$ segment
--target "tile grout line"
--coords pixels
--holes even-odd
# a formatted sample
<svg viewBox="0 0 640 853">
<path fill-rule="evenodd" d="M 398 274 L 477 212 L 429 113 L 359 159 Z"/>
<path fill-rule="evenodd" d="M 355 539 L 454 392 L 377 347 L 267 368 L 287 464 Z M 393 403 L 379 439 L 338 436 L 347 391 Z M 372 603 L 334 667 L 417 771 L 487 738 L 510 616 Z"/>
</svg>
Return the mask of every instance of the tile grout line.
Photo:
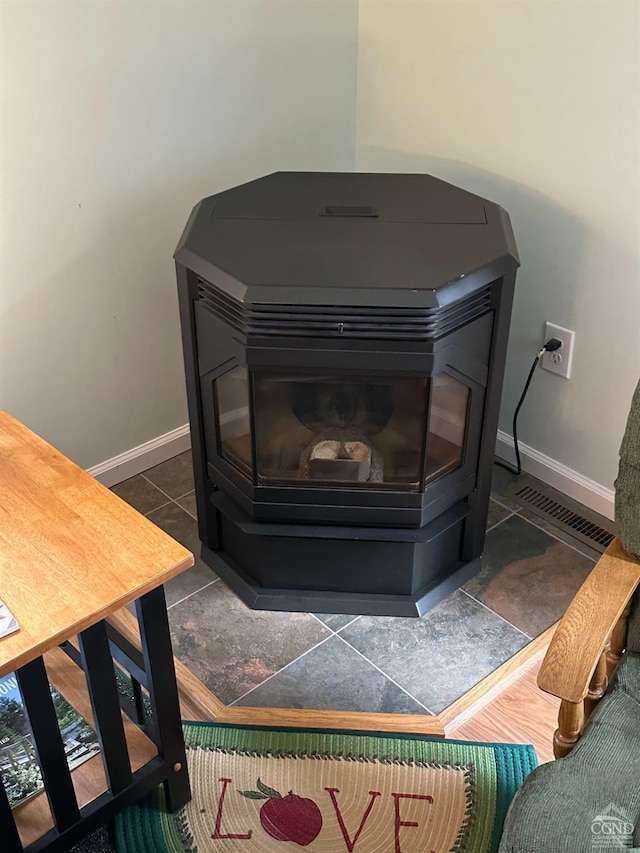
<svg viewBox="0 0 640 853">
<path fill-rule="evenodd" d="M 147 517 L 152 513 L 171 504 L 176 504 L 191 517 L 197 520 L 197 517 L 192 515 L 191 513 L 179 504 L 177 502 L 193 492 L 194 490 L 192 489 L 176 498 L 172 498 L 163 490 L 145 476 L 143 472 L 139 476 L 143 478 L 148 483 L 160 492 L 163 496 L 167 498 L 167 501 L 141 514 Z M 122 499 L 135 509 L 136 507 L 123 497 Z"/>
<path fill-rule="evenodd" d="M 167 503 L 171 502 L 176 503 L 196 491 L 193 488 L 182 494 L 174 498 L 170 496 L 167 492 L 147 477 L 146 477 L 145 473 L 141 473 L 140 476 L 156 489 L 168 499 Z M 187 512 L 182 505 L 180 508 Z M 168 504 L 164 504 L 161 506 L 165 506 Z M 161 507 L 157 507 L 158 510 Z"/>
<path fill-rule="evenodd" d="M 152 482 L 149 478 L 145 476 L 145 473 L 141 473 L 140 475 L 146 482 L 150 484 L 159 491 L 167 498 L 169 502 L 175 502 L 173 498 L 164 490 L 156 484 Z"/>
<path fill-rule="evenodd" d="M 369 664 L 399 689 L 424 709 L 429 715 L 436 716 L 428 707 L 409 692 L 378 666 L 344 638 L 340 634 L 336 634 L 342 642 L 354 651 Z M 407 716 L 411 716 L 411 714 L 407 714 Z"/>
<path fill-rule="evenodd" d="M 526 637 L 529 642 L 536 638 L 530 636 L 513 624 L 500 614 L 493 610 L 462 587 L 460 587 L 459 590 L 490 613 L 495 616 L 525 637 Z"/>
<path fill-rule="evenodd" d="M 362 618 L 363 614 L 357 614 L 359 615 L 355 615 L 353 619 L 344 625 L 337 629 L 336 628 L 334 633 L 339 634 L 340 631 L 352 625 L 357 621 Z"/>
<path fill-rule="evenodd" d="M 235 705 L 251 693 L 268 682 L 272 680 L 275 676 L 280 674 L 302 658 L 328 641 L 332 636 L 336 636 L 335 632 L 332 632 L 329 636 L 325 637 L 313 646 L 308 649 L 276 671 L 270 675 L 260 683 L 251 688 L 243 694 L 231 702 L 230 705 Z M 323 622 L 324 628 L 328 628 Z"/>
<path fill-rule="evenodd" d="M 517 511 L 510 511 L 508 515 L 501 519 L 497 522 L 486 529 L 485 535 L 496 528 L 498 526 L 505 522 L 517 514 Z"/>
<path fill-rule="evenodd" d="M 217 577 L 205 584 L 201 587 L 185 596 L 172 604 L 167 606 L 167 612 L 175 606 L 184 602 L 203 590 L 209 587 L 221 579 Z"/>
<path fill-rule="evenodd" d="M 568 542 L 567 542 L 548 530 L 545 529 L 534 521 L 521 515 L 519 510 L 514 514 L 517 514 L 521 520 L 530 524 L 557 541 L 565 545 L 575 551 L 582 556 L 596 564 L 597 559 L 590 556 L 581 551 L 575 546 Z M 524 510 L 527 508 L 523 507 L 520 509 Z"/>
<path fill-rule="evenodd" d="M 178 504 L 183 511 L 187 513 L 187 515 L 197 522 L 198 520 L 197 515 L 193 514 L 188 510 L 184 507 L 182 505 Z M 186 493 L 189 494 L 191 493 Z"/>
<path fill-rule="evenodd" d="M 490 495 L 490 500 L 492 500 L 498 504 L 503 508 L 509 510 L 512 514 L 516 514 L 519 510 L 517 509 L 513 509 L 513 505 L 509 505 L 504 501 L 508 500 L 506 497 L 502 499 L 500 498 L 503 497 L 492 492 Z"/>
<path fill-rule="evenodd" d="M 193 493 L 195 489 L 190 489 L 185 493 L 173 498 L 165 491 L 145 475 L 145 471 L 139 475 L 169 500 L 166 502 L 144 514 L 146 516 L 154 512 L 171 504 L 171 503 L 175 504 L 192 518 L 197 521 L 197 517 L 191 513 L 184 507 L 178 503 L 178 501 Z"/>
<path fill-rule="evenodd" d="M 361 618 L 363 614 L 357 614 L 359 615 L 354 615 L 352 619 L 347 623 L 343 625 L 338 628 L 331 628 L 335 634 L 339 634 L 340 631 L 352 625 Z M 332 627 L 325 624 L 320 617 L 316 616 L 326 627 Z M 314 613 L 310 615 L 315 615 Z M 328 613 L 324 615 L 329 615 Z M 348 614 L 341 614 L 346 615 Z M 338 614 L 336 615 L 342 615 Z"/>
<path fill-rule="evenodd" d="M 336 634 L 336 631 L 330 626 L 323 622 L 321 618 L 314 613 L 310 612 L 307 614 L 312 617 L 318 621 L 321 625 L 329 630 L 334 634 Z"/>
<path fill-rule="evenodd" d="M 143 514 L 146 518 L 147 517 L 154 512 L 165 507 L 170 505 L 173 501 L 171 499 L 165 503 L 162 504 Z M 130 506 L 132 506 L 131 503 Z"/>
</svg>

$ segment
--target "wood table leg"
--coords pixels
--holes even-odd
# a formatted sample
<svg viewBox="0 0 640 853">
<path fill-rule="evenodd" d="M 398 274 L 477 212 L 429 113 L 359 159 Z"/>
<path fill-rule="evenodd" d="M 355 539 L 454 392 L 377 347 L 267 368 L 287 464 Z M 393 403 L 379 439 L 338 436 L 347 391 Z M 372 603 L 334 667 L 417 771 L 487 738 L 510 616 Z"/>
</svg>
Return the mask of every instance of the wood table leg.
<svg viewBox="0 0 640 853">
<path fill-rule="evenodd" d="M 157 736 L 156 741 L 160 754 L 169 766 L 169 775 L 164 784 L 166 802 L 170 811 L 175 811 L 185 805 L 192 798 L 187 767 L 172 648 L 165 600 L 164 589 L 160 585 L 136 601 L 136 609 L 140 631 L 141 643 L 154 726 Z"/>
<path fill-rule="evenodd" d="M 93 712 L 97 737 L 102 751 L 103 761 L 109 786 L 114 796 L 126 789 L 132 782 L 131 768 L 120 705 L 118 690 L 112 657 L 107 634 L 106 623 L 102 621 L 81 632 L 78 636 L 82 667 L 86 676 L 88 690 Z"/>
</svg>

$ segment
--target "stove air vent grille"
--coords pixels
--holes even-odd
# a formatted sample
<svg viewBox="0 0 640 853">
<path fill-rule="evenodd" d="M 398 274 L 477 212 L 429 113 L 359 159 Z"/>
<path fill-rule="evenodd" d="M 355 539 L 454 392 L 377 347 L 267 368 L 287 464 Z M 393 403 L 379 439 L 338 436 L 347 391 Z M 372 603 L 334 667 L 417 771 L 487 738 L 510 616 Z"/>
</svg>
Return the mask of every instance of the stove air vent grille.
<svg viewBox="0 0 640 853">
<path fill-rule="evenodd" d="M 203 279 L 198 278 L 198 301 L 209 311 L 217 317 L 243 334 L 247 333 L 245 315 L 245 309 L 243 303 L 231 297 L 223 291 Z"/>
<path fill-rule="evenodd" d="M 384 307 L 245 304 L 231 297 L 219 288 L 200 278 L 198 282 L 198 299 L 205 308 L 244 335 L 259 337 L 299 337 L 423 341 L 435 340 L 482 316 L 491 310 L 491 292 L 488 286 L 463 299 L 441 308 L 390 308 Z"/>
</svg>

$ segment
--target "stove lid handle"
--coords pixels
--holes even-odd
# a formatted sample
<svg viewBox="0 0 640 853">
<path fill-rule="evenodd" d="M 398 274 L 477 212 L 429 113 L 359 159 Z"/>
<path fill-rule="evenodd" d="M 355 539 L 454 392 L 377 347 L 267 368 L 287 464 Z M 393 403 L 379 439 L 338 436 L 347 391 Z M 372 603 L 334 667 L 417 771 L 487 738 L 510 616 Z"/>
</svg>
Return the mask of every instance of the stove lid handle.
<svg viewBox="0 0 640 853">
<path fill-rule="evenodd" d="M 377 218 L 379 215 L 378 209 L 371 206 L 355 205 L 348 206 L 342 205 L 325 205 L 319 209 L 319 216 L 341 218 L 347 217 L 351 218 L 355 217 L 362 218 Z"/>
</svg>

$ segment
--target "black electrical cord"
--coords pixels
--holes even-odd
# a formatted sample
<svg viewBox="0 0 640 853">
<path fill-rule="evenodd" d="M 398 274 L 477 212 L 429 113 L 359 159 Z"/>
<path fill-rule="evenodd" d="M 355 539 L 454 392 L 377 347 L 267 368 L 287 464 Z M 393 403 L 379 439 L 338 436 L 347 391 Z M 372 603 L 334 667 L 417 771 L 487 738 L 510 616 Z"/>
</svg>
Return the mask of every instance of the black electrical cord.
<svg viewBox="0 0 640 853">
<path fill-rule="evenodd" d="M 505 469 L 518 476 L 522 473 L 522 469 L 517 432 L 517 421 L 519 413 L 524 401 L 536 368 L 540 360 L 545 352 L 552 352 L 559 349 L 563 344 L 558 338 L 552 338 L 544 344 L 543 348 L 538 352 L 532 364 L 520 398 L 514 412 L 512 427 L 517 467 L 512 466 L 508 463 L 498 459 L 495 460 L 495 464 Z"/>
</svg>

